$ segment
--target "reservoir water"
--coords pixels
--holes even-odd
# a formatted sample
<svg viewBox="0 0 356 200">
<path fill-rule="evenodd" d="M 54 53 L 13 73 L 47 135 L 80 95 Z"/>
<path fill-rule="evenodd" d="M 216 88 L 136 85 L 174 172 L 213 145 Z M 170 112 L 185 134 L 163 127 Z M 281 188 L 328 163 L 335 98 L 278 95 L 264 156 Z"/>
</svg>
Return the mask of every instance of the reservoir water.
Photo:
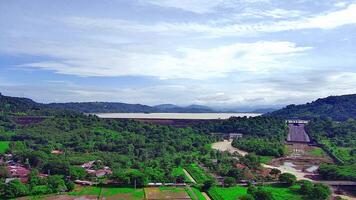
<svg viewBox="0 0 356 200">
<path fill-rule="evenodd" d="M 252 117 L 259 116 L 262 114 L 256 113 L 95 113 L 98 117 L 103 118 L 134 119 L 227 119 L 234 116 L 235 117 Z"/>
</svg>

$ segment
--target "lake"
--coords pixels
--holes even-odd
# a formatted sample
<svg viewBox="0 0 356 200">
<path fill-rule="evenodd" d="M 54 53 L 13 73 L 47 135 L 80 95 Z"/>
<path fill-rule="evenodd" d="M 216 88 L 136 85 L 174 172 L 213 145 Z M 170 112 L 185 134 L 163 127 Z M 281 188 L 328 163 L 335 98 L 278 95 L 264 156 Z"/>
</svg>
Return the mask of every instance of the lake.
<svg viewBox="0 0 356 200">
<path fill-rule="evenodd" d="M 234 116 L 237 117 L 244 117 L 242 116 L 251 117 L 259 116 L 262 114 L 256 113 L 95 113 L 98 117 L 103 118 L 134 119 L 227 119 Z"/>
</svg>

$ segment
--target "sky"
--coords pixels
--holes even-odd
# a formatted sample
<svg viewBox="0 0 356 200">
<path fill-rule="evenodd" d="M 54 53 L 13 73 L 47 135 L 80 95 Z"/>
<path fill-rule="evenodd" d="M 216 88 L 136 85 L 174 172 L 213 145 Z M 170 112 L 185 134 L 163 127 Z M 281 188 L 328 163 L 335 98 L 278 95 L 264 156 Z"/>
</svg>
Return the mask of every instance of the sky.
<svg viewBox="0 0 356 200">
<path fill-rule="evenodd" d="M 147 0 L 0 0 L 0 92 L 6 95 L 28 97 L 40 102 L 102 101 L 136 103 L 151 105 L 170 103 L 181 105 L 198 104 L 216 107 L 258 107 L 305 103 L 325 96 L 356 93 L 356 1 L 350 0 Z"/>
</svg>

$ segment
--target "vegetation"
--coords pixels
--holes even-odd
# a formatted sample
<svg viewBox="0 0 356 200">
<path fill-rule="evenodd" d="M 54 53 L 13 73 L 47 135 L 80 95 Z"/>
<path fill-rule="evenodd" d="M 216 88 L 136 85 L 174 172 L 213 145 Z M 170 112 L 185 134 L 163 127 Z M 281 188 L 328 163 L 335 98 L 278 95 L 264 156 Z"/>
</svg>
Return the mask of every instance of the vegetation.
<svg viewBox="0 0 356 200">
<path fill-rule="evenodd" d="M 206 200 L 206 199 L 203 195 L 200 190 L 194 187 L 193 188 L 192 186 L 190 191 L 187 187 L 186 190 L 186 191 L 191 198 L 193 200 Z"/>
<path fill-rule="evenodd" d="M 351 118 L 356 118 L 356 107 L 355 109 L 356 101 L 356 93 L 351 95 L 335 96 L 326 97 L 328 98 L 319 99 L 313 102 L 301 105 L 290 105 L 280 110 L 275 111 L 271 113 L 265 114 L 269 116 L 280 117 L 286 119 L 302 119 L 325 118 L 330 118 L 337 121 L 345 121 Z"/>
<path fill-rule="evenodd" d="M 229 119 L 222 121 L 207 123 L 202 123 L 195 126 L 195 128 L 204 132 L 209 133 L 214 133 L 218 132 L 223 133 L 242 133 L 244 136 L 233 141 L 232 145 L 236 147 L 250 152 L 254 152 L 259 155 L 266 156 L 274 156 L 278 157 L 284 155 L 283 143 L 287 135 L 287 127 L 284 120 L 279 119 L 271 117 L 256 117 L 252 118 L 242 117 L 233 117 Z"/>
<path fill-rule="evenodd" d="M 306 128 L 311 137 L 315 139 L 322 147 L 325 150 L 337 161 L 339 165 L 330 165 L 324 164 L 320 166 L 319 171 L 320 175 L 325 179 L 336 180 L 356 180 L 356 177 L 354 173 L 356 170 L 356 148 L 355 150 L 356 142 L 356 121 L 352 119 L 342 122 L 335 122 L 330 119 L 312 119 Z"/>
<path fill-rule="evenodd" d="M 0 141 L 0 154 L 2 154 L 6 152 L 9 148 L 9 146 L 10 142 L 8 141 Z"/>
<path fill-rule="evenodd" d="M 279 177 L 279 181 L 284 184 L 288 186 L 292 186 L 296 181 L 296 176 L 292 174 L 288 173 L 282 173 Z"/>
<path fill-rule="evenodd" d="M 284 200 L 288 199 L 289 200 L 302 200 L 304 195 L 299 194 L 298 191 L 299 185 L 295 185 L 291 187 L 268 186 L 253 187 L 253 189 L 245 187 L 240 186 L 228 187 L 229 188 L 213 187 L 208 191 L 213 200 L 234 200 L 238 199 L 255 200 L 265 199 Z"/>
<path fill-rule="evenodd" d="M 212 177 L 204 171 L 201 167 L 194 163 L 187 166 L 186 169 L 196 182 L 202 184 L 209 180 L 212 180 Z"/>
</svg>

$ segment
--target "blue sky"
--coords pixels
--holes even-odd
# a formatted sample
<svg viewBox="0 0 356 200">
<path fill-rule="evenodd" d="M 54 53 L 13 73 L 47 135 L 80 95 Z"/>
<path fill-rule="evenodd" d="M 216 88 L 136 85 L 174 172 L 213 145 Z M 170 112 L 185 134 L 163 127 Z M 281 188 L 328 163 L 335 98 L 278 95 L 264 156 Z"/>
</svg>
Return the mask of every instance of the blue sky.
<svg viewBox="0 0 356 200">
<path fill-rule="evenodd" d="M 174 103 L 179 105 L 200 104 L 211 106 L 230 107 L 284 105 L 292 103 L 302 103 L 321 97 L 352 93 L 356 93 L 356 1 L 324 0 L 296 0 L 292 1 L 274 0 L 99 0 L 95 1 L 79 0 L 0 0 L 0 90 L 3 94 L 29 97 L 40 102 L 96 101 L 113 101 L 148 104 Z"/>
</svg>

